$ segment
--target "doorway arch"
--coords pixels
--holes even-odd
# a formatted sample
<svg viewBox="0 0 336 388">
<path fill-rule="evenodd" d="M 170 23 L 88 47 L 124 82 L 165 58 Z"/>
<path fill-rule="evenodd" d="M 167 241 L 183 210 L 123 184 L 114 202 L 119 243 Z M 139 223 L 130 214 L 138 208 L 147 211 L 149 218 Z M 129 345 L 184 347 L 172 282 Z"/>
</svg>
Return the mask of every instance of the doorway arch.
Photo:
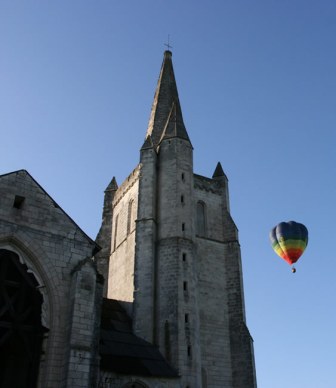
<svg viewBox="0 0 336 388">
<path fill-rule="evenodd" d="M 6 249 L 0 249 L 0 366 L 0 388 L 35 388 L 39 370 L 42 343 L 44 334 L 48 330 L 43 327 L 41 320 L 41 311 L 43 299 L 41 293 L 37 290 L 38 283 L 34 275 L 28 272 L 26 264 L 21 264 L 17 253 Z"/>
</svg>

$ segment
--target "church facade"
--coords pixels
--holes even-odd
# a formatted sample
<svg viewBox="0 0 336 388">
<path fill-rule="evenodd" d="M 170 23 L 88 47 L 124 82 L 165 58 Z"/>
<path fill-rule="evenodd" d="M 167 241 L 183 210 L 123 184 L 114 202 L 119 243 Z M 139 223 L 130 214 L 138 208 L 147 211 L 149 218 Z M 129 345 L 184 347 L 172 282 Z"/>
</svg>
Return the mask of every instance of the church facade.
<svg viewBox="0 0 336 388">
<path fill-rule="evenodd" d="M 184 123 L 173 68 L 171 51 L 165 51 L 145 139 L 140 151 L 140 162 L 119 187 L 114 177 L 105 191 L 102 224 L 96 240 L 92 241 L 25 170 L 0 176 L 0 359 L 5 367 L 0 373 L 0 387 L 51 387 L 87 387 L 238 388 L 256 388 L 256 382 L 252 339 L 246 326 L 240 252 L 237 229 L 230 215 L 228 181 L 219 162 L 211 178 L 195 174 L 193 168 L 193 147 Z"/>
</svg>

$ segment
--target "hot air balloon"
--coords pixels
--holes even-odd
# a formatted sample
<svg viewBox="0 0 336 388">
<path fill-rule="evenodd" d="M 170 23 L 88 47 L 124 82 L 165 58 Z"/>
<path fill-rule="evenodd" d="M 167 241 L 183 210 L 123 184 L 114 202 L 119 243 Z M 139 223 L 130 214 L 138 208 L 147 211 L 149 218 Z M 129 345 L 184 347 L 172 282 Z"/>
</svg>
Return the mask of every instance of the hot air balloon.
<svg viewBox="0 0 336 388">
<path fill-rule="evenodd" d="M 281 222 L 270 231 L 270 240 L 273 248 L 276 253 L 287 262 L 292 265 L 300 258 L 304 251 L 308 243 L 308 230 L 303 224 L 292 221 L 287 222 Z M 292 272 L 295 273 L 296 269 L 292 267 Z"/>
</svg>

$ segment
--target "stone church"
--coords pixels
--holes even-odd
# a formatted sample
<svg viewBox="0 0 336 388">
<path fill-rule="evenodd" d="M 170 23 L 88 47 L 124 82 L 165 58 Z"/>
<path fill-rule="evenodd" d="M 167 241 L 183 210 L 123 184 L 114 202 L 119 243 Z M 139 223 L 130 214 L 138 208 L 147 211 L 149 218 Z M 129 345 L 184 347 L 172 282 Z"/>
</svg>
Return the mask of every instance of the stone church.
<svg viewBox="0 0 336 388">
<path fill-rule="evenodd" d="M 193 168 L 193 147 L 184 123 L 172 63 L 172 52 L 165 51 L 145 139 L 140 149 L 140 162 L 119 187 L 114 177 L 105 191 L 102 224 L 96 240 L 92 240 L 63 210 L 27 171 L 22 170 L 0 175 L 0 388 L 207 388 L 256 388 L 253 342 L 245 323 L 245 318 L 241 260 L 237 229 L 230 215 L 228 181 L 219 162 L 211 178 L 195 174 Z"/>
</svg>

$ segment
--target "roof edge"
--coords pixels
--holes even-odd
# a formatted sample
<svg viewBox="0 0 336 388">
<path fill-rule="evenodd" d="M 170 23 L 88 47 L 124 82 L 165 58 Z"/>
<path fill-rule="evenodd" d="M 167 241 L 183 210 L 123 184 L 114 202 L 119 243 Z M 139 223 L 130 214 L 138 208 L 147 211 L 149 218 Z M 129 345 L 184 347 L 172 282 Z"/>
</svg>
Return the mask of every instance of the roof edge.
<svg viewBox="0 0 336 388">
<path fill-rule="evenodd" d="M 102 249 L 93 239 L 86 234 L 83 230 L 64 210 L 51 196 L 36 180 L 28 171 L 24 169 L 19 169 L 21 170 L 18 170 L 0 175 L 0 179 L 3 177 L 15 174 L 22 173 L 22 172 L 26 174 L 46 195 L 54 204 L 55 207 L 59 208 L 62 212 L 71 222 L 75 227 L 79 229 L 85 238 L 89 240 L 89 242 L 93 245 L 92 256 L 93 256 Z"/>
</svg>

